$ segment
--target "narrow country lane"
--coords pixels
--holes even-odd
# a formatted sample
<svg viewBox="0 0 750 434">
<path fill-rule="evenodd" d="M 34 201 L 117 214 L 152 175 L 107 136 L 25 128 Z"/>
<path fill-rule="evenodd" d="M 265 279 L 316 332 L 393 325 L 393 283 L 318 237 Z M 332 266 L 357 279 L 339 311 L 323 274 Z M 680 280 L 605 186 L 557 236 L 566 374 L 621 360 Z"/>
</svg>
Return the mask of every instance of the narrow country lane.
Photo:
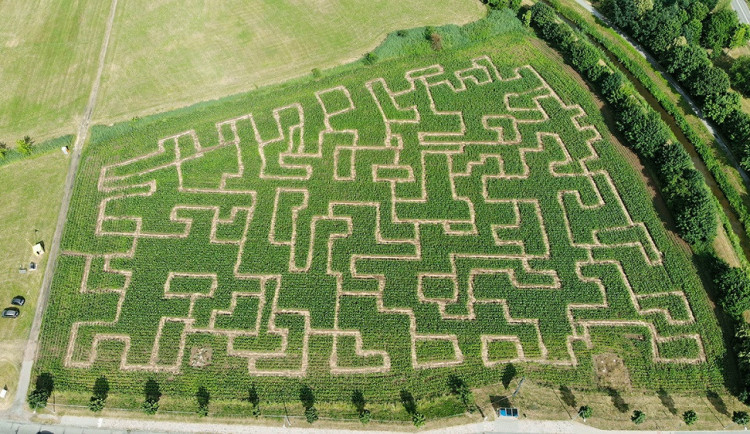
<svg viewBox="0 0 750 434">
<path fill-rule="evenodd" d="M 91 88 L 91 92 L 76 134 L 76 138 L 71 155 L 71 160 L 66 178 L 63 198 L 52 242 L 49 250 L 45 272 L 28 341 L 25 349 L 13 406 L 6 413 L 9 417 L 26 419 L 28 415 L 25 401 L 30 387 L 32 368 L 37 354 L 43 313 L 46 307 L 61 241 L 63 229 L 67 216 L 77 171 L 80 161 L 82 149 L 87 137 L 91 118 L 94 110 L 99 89 L 116 9 L 118 0 L 112 0 L 108 20 L 99 55 L 97 72 Z"/>
</svg>

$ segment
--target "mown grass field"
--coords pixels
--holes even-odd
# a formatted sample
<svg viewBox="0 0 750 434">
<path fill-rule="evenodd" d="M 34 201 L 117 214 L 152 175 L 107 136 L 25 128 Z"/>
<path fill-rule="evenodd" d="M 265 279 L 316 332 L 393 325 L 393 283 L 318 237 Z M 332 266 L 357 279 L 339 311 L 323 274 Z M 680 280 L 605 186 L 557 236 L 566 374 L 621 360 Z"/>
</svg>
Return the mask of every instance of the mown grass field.
<svg viewBox="0 0 750 434">
<path fill-rule="evenodd" d="M 26 304 L 22 307 L 20 316 L 15 319 L 0 319 L 0 384 L 8 386 L 10 394 L 0 405 L 10 405 L 18 378 L 18 372 L 36 307 L 36 302 L 46 263 L 46 256 L 39 258 L 34 255 L 30 244 L 40 240 L 51 243 L 60 205 L 68 159 L 59 152 L 54 152 L 0 167 L 0 183 L 3 187 L 2 197 L 5 204 L 0 210 L 0 291 L 0 309 L 7 307 L 14 296 L 21 295 L 26 298 Z M 25 274 L 18 274 L 19 265 L 28 266 L 30 261 L 37 262 L 39 270 Z"/>
<path fill-rule="evenodd" d="M 110 4 L 105 1 L 90 2 L 69 0 L 62 1 L 46 0 L 32 1 L 5 1 L 0 3 L 0 14 L 4 22 L 0 35 L 0 56 L 3 60 L 3 65 L 0 69 L 0 141 L 13 146 L 16 140 L 26 135 L 30 135 L 38 140 L 60 136 L 75 132 L 77 118 L 83 113 L 96 71 L 96 65 Z"/>
<path fill-rule="evenodd" d="M 445 0 L 437 4 L 428 0 L 363 2 L 357 1 L 264 0 L 211 2 L 163 0 L 155 1 L 138 0 L 125 2 L 118 7 L 112 38 L 102 82 L 103 96 L 95 120 L 101 122 L 126 119 L 144 113 L 153 113 L 235 93 L 309 74 L 312 68 L 327 68 L 359 58 L 376 46 L 386 34 L 397 29 L 449 23 L 462 24 L 480 18 L 485 13 L 481 3 L 470 0 Z"/>
<path fill-rule="evenodd" d="M 118 405 L 138 407 L 147 380 L 155 380 L 165 397 L 165 409 L 193 410 L 196 390 L 205 386 L 225 416 L 253 385 L 263 401 L 297 400 L 300 384 L 310 385 L 320 400 L 347 402 L 356 388 L 370 401 L 393 402 L 404 389 L 421 398 L 447 393 L 447 375 L 457 374 L 473 386 L 502 382 L 510 370 L 543 381 L 588 387 L 594 380 L 593 355 L 612 352 L 623 359 L 628 387 L 691 390 L 722 386 L 725 351 L 719 329 L 693 264 L 666 233 L 638 176 L 610 143 L 609 134 L 589 93 L 510 16 L 495 15 L 495 19 L 443 33 L 447 44 L 464 38 L 464 48 L 397 59 L 305 82 L 299 81 L 110 127 L 95 127 L 81 164 L 43 330 L 36 374 L 52 373 L 56 389 L 68 402 L 87 403 L 94 380 L 105 375 Z M 481 43 L 468 42 L 488 35 L 488 29 L 503 34 Z M 418 40 L 422 30 L 415 29 L 404 40 Z"/>
<path fill-rule="evenodd" d="M 145 1 L 119 2 L 94 119 L 99 122 L 122 120 L 249 90 L 255 87 L 308 74 L 312 68 L 328 68 L 359 57 L 376 45 L 386 33 L 402 28 L 450 23 L 464 23 L 480 18 L 485 10 L 480 3 L 472 0 L 445 0 L 436 5 L 426 0 L 365 2 L 347 1 L 281 1 L 259 0 L 248 1 L 179 2 L 171 0 Z M 55 1 L 2 1 L 0 14 L 6 21 L 0 33 L 0 56 L 3 60 L 0 76 L 0 141 L 10 144 L 26 135 L 42 140 L 76 132 L 77 122 L 83 113 L 97 69 L 97 63 L 111 3 L 107 1 L 88 2 L 75 0 Z"/>
</svg>

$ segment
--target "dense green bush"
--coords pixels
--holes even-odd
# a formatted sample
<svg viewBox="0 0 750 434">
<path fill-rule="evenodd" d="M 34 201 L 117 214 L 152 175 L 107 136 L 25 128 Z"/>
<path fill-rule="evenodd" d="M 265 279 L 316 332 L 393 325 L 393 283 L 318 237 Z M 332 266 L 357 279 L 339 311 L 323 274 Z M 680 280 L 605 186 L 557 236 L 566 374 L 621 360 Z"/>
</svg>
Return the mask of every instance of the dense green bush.
<svg viewBox="0 0 750 434">
<path fill-rule="evenodd" d="M 737 13 L 730 9 L 722 9 L 709 15 L 705 22 L 705 28 L 701 42 L 704 47 L 715 50 L 719 50 L 723 48 L 728 47 L 730 43 L 735 30 L 739 24 Z"/>
<path fill-rule="evenodd" d="M 696 45 L 678 45 L 672 48 L 670 56 L 671 61 L 666 63 L 666 70 L 676 78 L 679 82 L 686 82 L 697 72 L 705 70 L 711 66 L 711 62 L 705 50 Z"/>
<path fill-rule="evenodd" d="M 729 73 L 730 80 L 732 87 L 746 96 L 750 96 L 750 56 L 744 55 L 735 60 L 730 68 Z"/>
<path fill-rule="evenodd" d="M 698 419 L 698 417 L 695 411 L 693 410 L 688 410 L 683 413 L 683 419 L 686 424 L 687 425 L 691 425 L 695 423 Z"/>
<path fill-rule="evenodd" d="M 714 282 L 720 294 L 720 300 L 723 310 L 736 321 L 743 322 L 743 312 L 750 309 L 750 280 L 746 272 L 739 268 L 723 267 L 724 269 L 717 273 L 714 278 Z"/>
<path fill-rule="evenodd" d="M 732 421 L 737 424 L 741 426 L 744 426 L 750 423 L 750 417 L 746 411 L 734 411 L 732 417 Z"/>
<path fill-rule="evenodd" d="M 630 144 L 635 150 L 646 158 L 650 158 L 654 157 L 658 149 L 670 140 L 671 133 L 657 112 L 648 108 L 633 100 L 618 113 L 618 118 L 617 123 L 620 130 L 628 140 Z"/>
<path fill-rule="evenodd" d="M 572 63 L 575 68 L 587 75 L 588 71 L 597 65 L 600 59 L 601 54 L 591 43 L 582 39 L 578 39 L 571 44 L 569 48 Z"/>
<path fill-rule="evenodd" d="M 646 414 L 640 410 L 636 410 L 631 417 L 631 420 L 637 425 L 642 424 L 646 419 Z"/>
<path fill-rule="evenodd" d="M 720 124 L 723 124 L 727 117 L 733 112 L 737 110 L 741 110 L 741 99 L 738 93 L 731 91 L 724 91 L 724 92 L 712 94 L 707 96 L 704 102 L 703 110 L 706 117 Z"/>
<path fill-rule="evenodd" d="M 697 74 L 693 74 L 691 78 L 686 84 L 691 93 L 702 101 L 710 95 L 726 92 L 729 87 L 729 77 L 723 69 L 714 66 L 711 66 Z"/>
</svg>

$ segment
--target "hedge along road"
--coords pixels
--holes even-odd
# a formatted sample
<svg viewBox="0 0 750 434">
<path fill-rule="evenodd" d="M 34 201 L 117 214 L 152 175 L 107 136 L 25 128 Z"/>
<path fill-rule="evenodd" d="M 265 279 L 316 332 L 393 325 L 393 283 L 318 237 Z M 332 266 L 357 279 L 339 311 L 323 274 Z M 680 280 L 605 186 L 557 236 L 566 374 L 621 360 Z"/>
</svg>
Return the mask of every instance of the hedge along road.
<svg viewBox="0 0 750 434">
<path fill-rule="evenodd" d="M 18 418 L 29 414 L 25 411 L 25 404 L 31 379 L 31 372 L 37 353 L 43 313 L 45 309 L 54 272 L 63 229 L 71 199 L 74 182 L 81 156 L 81 152 L 88 133 L 91 117 L 94 110 L 99 89 L 105 59 L 118 0 L 112 0 L 106 28 L 103 38 L 99 56 L 98 69 L 92 85 L 88 101 L 82 118 L 78 126 L 77 134 L 65 183 L 63 199 L 59 213 L 52 243 L 49 250 L 49 255 L 31 330 L 25 349 L 13 406 L 7 411 L 8 415 Z"/>
<path fill-rule="evenodd" d="M 741 166 L 724 140 L 710 122 L 704 117 L 701 109 L 671 75 L 665 71 L 655 58 L 617 27 L 610 22 L 608 18 L 595 9 L 587 0 L 575 0 L 577 4 L 615 31 L 621 38 L 647 60 L 655 72 L 661 75 L 667 82 L 687 103 L 693 112 L 700 120 L 718 144 L 729 162 L 737 171 L 745 184 L 750 186 L 750 177 Z M 750 239 L 744 229 L 744 225 L 740 222 L 724 194 L 705 165 L 699 157 L 697 167 L 705 176 L 714 195 L 720 203 L 735 232 L 740 239 L 742 248 L 746 257 L 750 259 Z M 657 112 L 668 117 L 667 123 L 674 133 L 687 148 L 692 157 L 697 157 L 697 153 L 692 144 L 684 135 L 673 119 L 649 93 L 645 89 L 646 95 L 640 92 Z M 638 88 L 642 87 L 640 82 L 636 78 L 632 78 L 633 84 Z M 630 72 L 623 66 L 623 72 L 630 77 Z M 605 52 L 609 54 L 608 49 L 601 47 Z M 619 63 L 619 59 L 614 59 Z"/>
</svg>

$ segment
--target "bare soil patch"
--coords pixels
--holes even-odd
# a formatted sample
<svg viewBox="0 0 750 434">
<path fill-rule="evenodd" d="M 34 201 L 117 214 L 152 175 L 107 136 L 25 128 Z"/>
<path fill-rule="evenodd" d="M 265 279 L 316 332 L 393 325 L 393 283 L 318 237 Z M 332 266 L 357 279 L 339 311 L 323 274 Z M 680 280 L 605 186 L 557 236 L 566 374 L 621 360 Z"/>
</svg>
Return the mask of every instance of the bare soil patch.
<svg viewBox="0 0 750 434">
<path fill-rule="evenodd" d="M 606 388 L 611 388 L 620 390 L 625 389 L 630 389 L 631 385 L 629 373 L 621 358 L 617 355 L 612 353 L 604 353 L 593 356 L 595 371 L 599 385 Z"/>
<path fill-rule="evenodd" d="M 194 367 L 201 368 L 205 367 L 211 364 L 212 358 L 212 348 L 206 348 L 192 347 L 191 351 L 190 360 L 190 366 Z"/>
</svg>

